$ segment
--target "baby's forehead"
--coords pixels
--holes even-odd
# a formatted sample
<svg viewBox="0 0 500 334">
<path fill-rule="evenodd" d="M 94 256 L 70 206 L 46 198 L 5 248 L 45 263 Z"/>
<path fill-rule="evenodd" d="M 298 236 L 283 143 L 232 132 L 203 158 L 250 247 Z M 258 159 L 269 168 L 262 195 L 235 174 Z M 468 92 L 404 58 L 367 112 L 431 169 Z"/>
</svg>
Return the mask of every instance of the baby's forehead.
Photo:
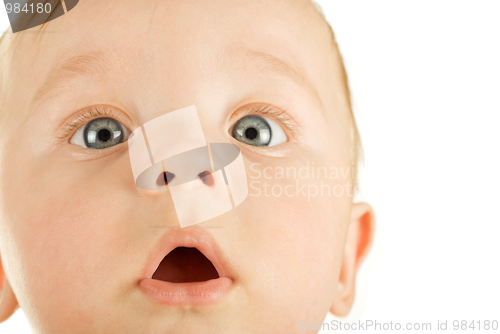
<svg viewBox="0 0 500 334">
<path fill-rule="evenodd" d="M 170 54 L 176 54 L 175 62 L 180 65 L 184 59 L 196 55 L 202 62 L 217 52 L 230 58 L 233 51 L 246 49 L 253 59 L 266 58 L 284 69 L 291 63 L 290 72 L 305 76 L 310 81 L 333 67 L 331 63 L 333 43 L 328 25 L 310 0 L 261 0 L 236 2 L 228 0 L 213 1 L 208 5 L 204 2 L 176 2 L 167 6 L 166 2 L 148 1 L 122 1 L 118 4 L 111 1 L 96 1 L 88 0 L 79 4 L 77 8 L 60 18 L 47 23 L 44 28 L 36 27 L 27 32 L 22 32 L 14 40 L 11 35 L 6 43 L 13 44 L 6 48 L 12 53 L 9 65 L 17 68 L 9 73 L 16 73 L 17 79 L 12 83 L 21 82 L 20 78 L 30 79 L 29 85 L 33 86 L 32 77 L 39 86 L 63 64 L 69 61 L 85 71 L 86 61 L 93 58 L 98 61 L 115 53 L 114 63 L 126 66 L 131 57 L 138 60 L 129 64 L 139 68 L 147 66 L 150 59 L 166 58 Z M 91 14 L 106 12 L 106 20 L 98 20 Z M 240 68 L 252 65 L 241 56 Z M 93 67 L 87 66 L 87 71 L 93 71 Z"/>
<path fill-rule="evenodd" d="M 243 44 L 254 39 L 257 44 L 272 39 L 288 42 L 300 42 L 290 47 L 309 47 L 313 44 L 329 44 L 332 40 L 328 25 L 311 0 L 259 0 L 235 2 L 231 0 L 212 1 L 208 4 L 204 2 L 180 2 L 170 3 L 154 1 L 122 1 L 118 4 L 113 1 L 98 1 L 88 0 L 83 2 L 73 11 L 56 20 L 48 22 L 42 27 L 36 27 L 18 35 L 19 43 L 34 46 L 24 48 L 13 42 L 15 49 L 23 49 L 29 56 L 41 58 L 45 53 L 56 59 L 59 54 L 79 52 L 79 49 L 98 49 L 98 45 L 122 47 L 126 46 L 127 40 L 131 43 L 147 39 L 148 43 L 156 43 L 166 38 L 173 42 L 172 35 L 177 35 L 177 40 L 200 42 L 195 38 L 203 35 L 205 44 L 218 44 L 223 48 L 223 38 L 231 38 L 231 42 Z M 101 9 L 106 9 L 106 15 L 98 15 Z M 16 36 L 10 40 L 15 42 Z"/>
</svg>

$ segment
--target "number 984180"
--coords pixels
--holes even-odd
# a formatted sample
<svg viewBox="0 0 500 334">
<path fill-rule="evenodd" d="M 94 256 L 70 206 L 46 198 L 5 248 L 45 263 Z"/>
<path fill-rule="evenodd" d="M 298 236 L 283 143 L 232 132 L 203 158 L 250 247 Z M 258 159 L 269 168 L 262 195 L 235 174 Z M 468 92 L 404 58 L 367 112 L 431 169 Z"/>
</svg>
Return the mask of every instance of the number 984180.
<svg viewBox="0 0 500 334">
<path fill-rule="evenodd" d="M 29 13 L 31 14 L 40 13 L 38 14 L 45 13 L 50 13 L 52 9 L 50 3 L 44 3 L 46 4 L 40 3 L 34 4 L 32 3 L 28 5 L 26 2 L 22 7 L 20 3 L 6 3 L 6 5 L 5 6 L 8 14 L 12 13 L 16 13 L 17 14 L 23 12 L 27 14 Z"/>
</svg>

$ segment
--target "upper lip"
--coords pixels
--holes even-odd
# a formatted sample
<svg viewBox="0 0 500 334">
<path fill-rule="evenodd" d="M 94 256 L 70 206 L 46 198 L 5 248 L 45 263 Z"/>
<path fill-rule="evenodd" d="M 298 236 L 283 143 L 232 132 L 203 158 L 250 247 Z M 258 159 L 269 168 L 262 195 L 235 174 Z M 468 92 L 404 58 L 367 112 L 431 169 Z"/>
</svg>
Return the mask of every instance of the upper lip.
<svg viewBox="0 0 500 334">
<path fill-rule="evenodd" d="M 152 278 L 153 275 L 164 257 L 177 247 L 184 247 L 195 248 L 201 252 L 207 259 L 211 261 L 218 273 L 219 277 L 227 277 L 234 280 L 232 272 L 229 267 L 229 264 L 212 235 L 207 230 L 196 228 L 188 229 L 170 229 L 163 234 L 155 246 L 151 254 L 143 276 L 145 278 Z"/>
</svg>

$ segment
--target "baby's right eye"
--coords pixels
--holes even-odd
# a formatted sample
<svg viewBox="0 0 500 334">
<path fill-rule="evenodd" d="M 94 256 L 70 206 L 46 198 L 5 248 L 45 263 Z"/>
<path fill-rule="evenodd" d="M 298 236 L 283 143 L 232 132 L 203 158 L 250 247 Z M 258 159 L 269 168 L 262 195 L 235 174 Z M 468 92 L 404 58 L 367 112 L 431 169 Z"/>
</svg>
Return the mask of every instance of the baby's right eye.
<svg viewBox="0 0 500 334">
<path fill-rule="evenodd" d="M 238 120 L 232 129 L 231 134 L 236 140 L 249 145 L 262 147 L 265 146 L 275 146 L 287 142 L 288 138 L 282 128 L 275 122 L 269 118 L 258 115 L 249 115 Z"/>
<path fill-rule="evenodd" d="M 98 118 L 90 121 L 78 129 L 70 139 L 70 143 L 76 145 L 86 148 L 93 149 L 105 149 L 122 143 L 127 139 L 131 132 L 119 122 L 112 118 Z"/>
</svg>

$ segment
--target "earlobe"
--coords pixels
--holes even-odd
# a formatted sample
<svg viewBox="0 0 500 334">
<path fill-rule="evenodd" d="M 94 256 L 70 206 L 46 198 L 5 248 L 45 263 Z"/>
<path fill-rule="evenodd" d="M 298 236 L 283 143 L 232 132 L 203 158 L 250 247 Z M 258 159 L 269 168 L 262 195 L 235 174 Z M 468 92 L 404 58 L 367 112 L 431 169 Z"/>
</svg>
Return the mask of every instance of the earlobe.
<svg viewBox="0 0 500 334">
<path fill-rule="evenodd" d="M 359 267 L 368 253 L 373 239 L 375 222 L 373 210 L 367 203 L 357 203 L 352 205 L 351 218 L 347 234 L 339 279 L 336 289 L 334 300 L 329 311 L 338 316 L 346 316 L 349 312 L 352 306 L 354 300 L 356 275 Z"/>
<path fill-rule="evenodd" d="M 16 297 L 5 275 L 1 261 L 0 257 L 0 323 L 6 320 L 18 309 L 19 305 Z"/>
</svg>

